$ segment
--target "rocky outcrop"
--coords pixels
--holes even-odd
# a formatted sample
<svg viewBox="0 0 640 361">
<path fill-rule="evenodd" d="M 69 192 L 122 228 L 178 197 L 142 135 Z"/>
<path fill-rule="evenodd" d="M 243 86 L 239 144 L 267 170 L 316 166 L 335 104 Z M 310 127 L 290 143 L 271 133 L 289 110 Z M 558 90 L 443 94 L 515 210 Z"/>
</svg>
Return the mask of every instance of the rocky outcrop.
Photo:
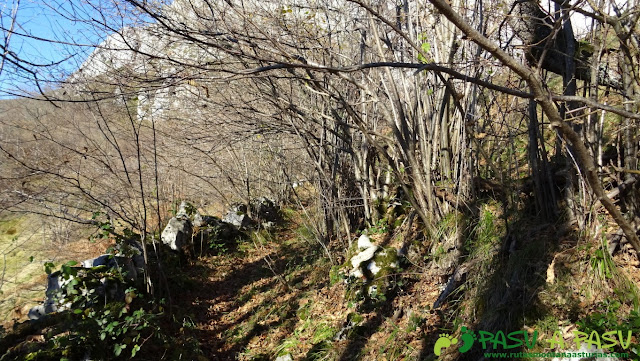
<svg viewBox="0 0 640 361">
<path fill-rule="evenodd" d="M 176 216 L 171 218 L 163 231 L 162 230 L 161 239 L 162 243 L 168 246 L 175 251 L 181 251 L 191 244 L 193 231 L 192 223 L 188 213 L 189 203 L 185 202 L 182 202 L 176 214 Z"/>
<path fill-rule="evenodd" d="M 199 240 L 202 236 L 207 239 L 211 237 L 216 237 L 220 239 L 227 239 L 234 238 L 238 233 L 233 225 L 213 216 L 203 216 L 198 213 L 197 212 L 193 222 L 195 238 Z"/>
<path fill-rule="evenodd" d="M 357 246 L 359 250 L 365 250 L 367 249 L 375 246 L 367 235 L 364 234 L 360 236 L 357 241 Z"/>
<path fill-rule="evenodd" d="M 86 260 L 81 263 L 83 268 L 90 268 L 104 266 L 109 269 L 115 269 L 119 270 L 124 278 L 134 282 L 141 275 L 141 271 L 143 268 L 143 261 L 141 256 L 126 257 L 108 254 L 104 254 L 95 258 Z"/>
<path fill-rule="evenodd" d="M 196 252 L 208 252 L 215 248 L 228 250 L 233 248 L 233 244 L 237 238 L 241 235 L 240 229 L 248 228 L 255 223 L 246 215 L 246 209 L 238 205 L 231 209 L 225 218 L 222 220 L 218 217 L 201 214 L 191 203 L 183 201 L 177 211 L 176 216 L 171 218 L 167 224 L 161 235 L 162 243 L 166 245 L 175 251 L 191 253 Z"/>
<path fill-rule="evenodd" d="M 202 227 L 206 227 L 215 226 L 219 224 L 220 223 L 224 223 L 218 218 L 213 216 L 203 215 L 196 211 L 195 215 L 194 215 L 192 223 L 193 227 L 197 228 Z"/>
<path fill-rule="evenodd" d="M 47 276 L 47 287 L 45 293 L 45 300 L 43 304 L 32 307 L 28 313 L 29 319 L 34 320 L 38 319 L 49 313 L 56 312 L 59 308 L 57 302 L 60 291 L 65 285 L 65 280 L 61 279 L 60 272 L 55 272 Z"/>
</svg>

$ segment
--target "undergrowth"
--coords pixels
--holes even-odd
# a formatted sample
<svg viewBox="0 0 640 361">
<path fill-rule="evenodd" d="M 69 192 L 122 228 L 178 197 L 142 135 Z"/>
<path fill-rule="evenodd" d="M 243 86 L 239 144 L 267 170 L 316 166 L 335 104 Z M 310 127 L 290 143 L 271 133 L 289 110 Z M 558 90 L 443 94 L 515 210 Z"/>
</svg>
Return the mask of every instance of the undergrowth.
<svg viewBox="0 0 640 361">
<path fill-rule="evenodd" d="M 89 352 L 95 359 L 205 359 L 201 348 L 223 360 L 269 360 L 288 355 L 297 360 L 321 360 L 374 359 L 399 360 L 438 359 L 433 353 L 433 344 L 442 332 L 459 339 L 464 325 L 473 331 L 499 332 L 535 331 L 543 338 L 549 338 L 557 332 L 605 333 L 613 329 L 637 335 L 640 331 L 637 288 L 608 254 L 605 239 L 593 240 L 584 233 L 560 232 L 560 225 L 538 222 L 519 210 L 507 216 L 499 201 L 479 203 L 474 214 L 450 213 L 419 241 L 430 253 L 419 262 L 401 267 L 393 275 L 397 289 L 370 308 L 360 308 L 358 302 L 346 298 L 348 287 L 336 266 L 325 256 L 330 245 L 320 238 L 313 224 L 298 220 L 274 231 L 260 230 L 243 239 L 218 243 L 223 246 L 186 263 L 178 257 L 164 261 L 173 293 L 181 293 L 173 300 L 187 306 L 184 310 L 174 304 L 172 310 L 164 302 L 151 299 L 132 284 L 124 289 L 125 301 L 100 302 L 82 292 L 83 282 L 73 283 L 69 293 L 80 298 L 70 310 L 58 314 L 63 328 L 56 329 L 52 335 L 43 333 L 43 340 L 13 351 L 33 360 L 82 358 Z M 459 266 L 469 267 L 465 276 L 439 309 L 431 309 L 448 279 L 440 280 L 426 276 L 426 268 L 449 255 L 445 241 L 461 236 Z M 401 233 L 382 220 L 366 230 L 374 242 L 392 239 L 390 232 Z M 463 355 L 452 347 L 440 359 L 477 359 L 481 348 L 477 346 Z M 639 346 L 637 337 L 632 337 L 629 348 L 616 347 L 609 351 L 634 352 Z M 345 267 L 350 265 L 349 255 L 335 255 Z M 538 343 L 531 351 L 546 351 L 545 343 Z M 289 221 L 297 215 L 285 211 Z M 213 286 L 216 292 L 199 292 Z"/>
</svg>

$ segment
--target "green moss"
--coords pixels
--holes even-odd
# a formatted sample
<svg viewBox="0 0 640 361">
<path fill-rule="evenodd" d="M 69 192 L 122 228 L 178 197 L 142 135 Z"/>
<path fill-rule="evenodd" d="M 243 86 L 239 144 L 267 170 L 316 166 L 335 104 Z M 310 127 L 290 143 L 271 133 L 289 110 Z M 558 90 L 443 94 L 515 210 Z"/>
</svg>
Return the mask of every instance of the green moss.
<svg viewBox="0 0 640 361">
<path fill-rule="evenodd" d="M 395 280 L 394 275 L 397 274 L 399 267 L 399 262 L 397 252 L 394 248 L 385 248 L 374 256 L 373 261 L 379 270 L 375 275 L 373 279 L 369 285 L 367 290 L 370 297 L 375 300 L 385 301 L 389 291 L 395 287 Z"/>
<path fill-rule="evenodd" d="M 343 275 L 341 273 L 342 266 L 332 266 L 329 274 L 329 278 L 330 286 L 332 286 L 337 283 L 344 279 Z"/>
<path fill-rule="evenodd" d="M 314 345 L 313 346 L 306 355 L 304 361 L 327 360 L 331 360 L 338 359 L 340 355 L 337 353 L 337 349 L 333 347 L 333 343 L 329 340 L 325 340 Z"/>
<path fill-rule="evenodd" d="M 399 228 L 402 224 L 404 221 L 406 217 L 402 215 L 402 216 L 397 217 L 394 221 L 393 224 L 394 229 Z"/>
<path fill-rule="evenodd" d="M 585 60 L 589 59 L 594 53 L 595 49 L 594 45 L 589 42 L 585 40 L 580 40 L 577 44 L 577 48 L 575 52 L 576 56 L 580 59 Z"/>
<path fill-rule="evenodd" d="M 357 325 L 363 322 L 364 318 L 363 316 L 355 312 L 352 312 L 347 315 L 347 322 L 352 322 Z"/>
<path fill-rule="evenodd" d="M 372 259 L 361 263 L 359 267 L 361 272 L 364 276 L 363 278 L 349 277 L 346 298 L 351 301 L 371 300 L 382 301 L 386 300 L 386 293 L 395 286 L 394 277 L 400 267 L 396 248 L 382 248 L 377 251 Z M 346 274 L 351 271 L 352 267 L 350 259 L 339 269 Z"/>
<path fill-rule="evenodd" d="M 311 302 L 309 302 L 306 304 L 298 309 L 296 313 L 298 318 L 303 321 L 307 320 L 309 318 L 310 314 L 310 310 Z"/>
</svg>

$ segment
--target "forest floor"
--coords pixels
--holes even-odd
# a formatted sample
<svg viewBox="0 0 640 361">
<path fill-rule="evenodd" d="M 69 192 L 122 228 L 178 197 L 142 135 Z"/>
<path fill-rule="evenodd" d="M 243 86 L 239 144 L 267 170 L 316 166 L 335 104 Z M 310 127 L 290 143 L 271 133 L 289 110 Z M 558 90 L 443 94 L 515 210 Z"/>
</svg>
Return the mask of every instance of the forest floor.
<svg viewBox="0 0 640 361">
<path fill-rule="evenodd" d="M 348 315 L 356 312 L 356 305 L 345 300 L 346 287 L 344 282 L 330 283 L 331 262 L 318 245 L 305 236 L 303 225 L 292 222 L 286 228 L 272 234 L 253 235 L 250 240 L 241 241 L 235 249 L 217 255 L 201 257 L 185 274 L 190 280 L 182 293 L 174 296 L 174 308 L 186 310 L 181 316 L 184 326 L 191 328 L 200 342 L 203 353 L 209 360 L 272 360 L 279 356 L 289 354 L 295 360 L 405 359 L 421 359 L 432 353 L 440 322 L 439 314 L 428 310 L 440 293 L 437 285 L 425 279 L 414 278 L 390 298 L 383 308 L 361 314 L 360 331 L 345 340 L 333 340 L 348 320 Z"/>
<path fill-rule="evenodd" d="M 251 232 L 245 237 L 214 244 L 212 249 L 189 259 L 171 256 L 176 263 L 168 266 L 171 330 L 177 322 L 180 333 L 197 339 L 203 360 L 271 360 L 288 355 L 295 360 L 479 360 L 485 350 L 476 343 L 475 352 L 460 353 L 455 345 L 436 357 L 434 347 L 444 334 L 451 340 L 464 338 L 462 325 L 472 328 L 477 336 L 481 330 L 489 332 L 536 332 L 543 341 L 528 350 L 523 347 L 514 349 L 539 352 L 551 350 L 548 341 L 558 330 L 567 343 L 564 350 L 577 349 L 571 342 L 574 331 L 603 333 L 610 330 L 632 331 L 630 351 L 639 344 L 640 328 L 637 285 L 640 281 L 639 263 L 628 245 L 613 257 L 609 257 L 603 240 L 584 238 L 577 230 L 549 224 L 535 225 L 529 220 L 512 222 L 511 234 L 501 225 L 498 211 L 485 209 L 484 216 L 470 235 L 461 264 L 468 269 L 466 277 L 441 306 L 433 308 L 449 277 L 431 276 L 427 269 L 433 262 L 428 259 L 407 263 L 395 275 L 395 288 L 376 307 L 368 308 L 348 299 L 347 283 L 332 276 L 336 268 L 346 263 L 343 255 L 347 246 L 336 241 L 328 245 L 331 257 L 312 235 L 311 226 L 292 211 L 288 221 L 274 232 Z M 40 262 L 54 256 L 62 262 L 93 257 L 104 251 L 105 244 L 81 241 L 56 248 L 54 253 L 39 253 L 26 246 L 33 244 L 11 236 L 24 228 L 19 221 L 5 221 L 1 226 L 5 248 L 17 242 L 26 245 L 14 253 L 16 261 L 36 255 L 35 263 L 40 272 L 25 287 L 34 289 L 30 306 L 41 301 L 45 278 Z M 381 232 L 370 237 L 375 244 L 398 248 L 397 232 Z M 506 253 L 503 246 L 517 240 L 516 245 Z M 618 345 L 607 351 L 627 351 Z M 16 277 L 18 267 L 12 264 L 11 273 Z M 518 226 L 528 231 L 515 232 Z M 443 231 L 452 227 L 443 223 Z M 438 237 L 447 238 L 446 231 Z"/>
<path fill-rule="evenodd" d="M 186 285 L 173 301 L 183 325 L 194 333 L 206 358 L 212 360 L 273 360 L 279 356 L 290 355 L 292 360 L 431 360 L 478 359 L 479 353 L 460 354 L 453 346 L 439 357 L 434 354 L 434 344 L 444 333 L 460 338 L 463 325 L 495 332 L 503 327 L 505 332 L 516 329 L 538 333 L 545 341 L 526 351 L 544 352 L 549 350 L 548 341 L 558 329 L 567 342 L 566 349 L 578 349 L 570 343 L 574 330 L 605 332 L 605 328 L 617 329 L 625 323 L 640 321 L 630 305 L 637 296 L 631 285 L 640 282 L 640 272 L 628 246 L 613 259 L 599 251 L 599 241 L 581 239 L 576 233 L 541 226 L 530 242 L 506 261 L 504 257 L 487 251 L 468 257 L 466 262 L 475 265 L 470 280 L 438 308 L 432 308 L 447 280 L 429 276 L 420 265 L 408 265 L 398 275 L 402 280 L 381 306 L 366 311 L 346 298 L 347 287 L 344 282 L 330 282 L 331 267 L 345 263 L 344 259 L 329 260 L 321 247 L 307 235 L 305 225 L 299 221 L 292 221 L 275 233 L 257 233 L 215 255 L 201 257 L 185 270 Z M 339 337 L 355 314 L 360 318 L 355 332 L 350 332 L 348 337 Z M 501 237 L 494 237 L 488 250 L 504 241 Z M 632 344 L 637 344 L 639 335 L 633 333 Z M 618 346 L 608 351 L 624 351 Z M 338 249 L 342 246 L 334 244 L 329 248 Z"/>
</svg>

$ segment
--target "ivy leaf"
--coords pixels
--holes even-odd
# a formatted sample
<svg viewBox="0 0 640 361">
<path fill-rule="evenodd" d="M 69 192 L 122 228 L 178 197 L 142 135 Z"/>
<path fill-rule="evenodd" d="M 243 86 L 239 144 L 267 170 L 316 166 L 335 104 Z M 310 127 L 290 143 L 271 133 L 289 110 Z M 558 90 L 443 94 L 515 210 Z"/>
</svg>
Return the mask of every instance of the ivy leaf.
<svg viewBox="0 0 640 361">
<path fill-rule="evenodd" d="M 51 274 L 53 270 L 54 266 L 55 267 L 54 263 L 50 262 L 46 262 L 44 265 L 45 271 L 47 274 Z"/>
<path fill-rule="evenodd" d="M 140 350 L 140 346 L 136 344 L 137 345 L 134 345 L 131 352 L 131 356 L 132 358 L 135 357 L 136 353 Z"/>
<path fill-rule="evenodd" d="M 121 355 L 122 349 L 123 351 L 126 347 L 126 345 L 124 344 L 116 344 L 114 347 L 114 353 L 116 357 Z"/>
<path fill-rule="evenodd" d="M 423 54 L 427 54 L 430 50 L 431 49 L 431 45 L 429 42 L 425 42 L 421 44 L 421 49 Z M 423 56 L 422 54 L 418 54 L 418 60 L 422 63 L 429 63 L 428 59 Z"/>
</svg>

